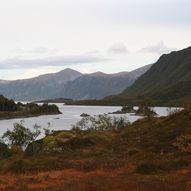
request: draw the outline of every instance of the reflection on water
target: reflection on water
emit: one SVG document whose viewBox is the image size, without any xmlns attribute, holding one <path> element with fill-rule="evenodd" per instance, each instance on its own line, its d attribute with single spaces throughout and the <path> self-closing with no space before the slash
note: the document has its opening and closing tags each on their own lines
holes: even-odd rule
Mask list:
<svg viewBox="0 0 191 191">
<path fill-rule="evenodd" d="M 0 120 L 0 137 L 8 128 L 11 129 L 13 128 L 13 124 L 22 120 L 24 120 L 24 125 L 29 128 L 30 128 L 35 124 L 37 124 L 44 128 L 48 126 L 48 123 L 50 123 L 50 128 L 56 130 L 61 130 L 65 129 L 66 130 L 70 129 L 72 125 L 77 124 L 75 123 L 81 119 L 80 114 L 85 113 L 92 115 L 95 115 L 102 114 L 116 111 L 121 109 L 121 107 L 105 106 L 67 106 L 60 103 L 55 105 L 59 106 L 59 110 L 63 113 L 59 115 L 48 115 L 36 117 L 25 118 L 4 120 Z M 160 117 L 161 116 L 165 116 L 169 113 L 168 112 L 166 107 L 155 107 L 154 109 Z M 128 114 L 124 114 L 126 115 L 114 115 L 117 116 L 124 116 L 131 122 L 133 122 L 142 117 Z"/>
</svg>

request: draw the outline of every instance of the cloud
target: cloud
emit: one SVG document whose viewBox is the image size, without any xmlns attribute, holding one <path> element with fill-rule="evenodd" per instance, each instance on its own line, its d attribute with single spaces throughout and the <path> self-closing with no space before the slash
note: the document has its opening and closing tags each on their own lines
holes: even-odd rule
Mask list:
<svg viewBox="0 0 191 191">
<path fill-rule="evenodd" d="M 58 52 L 58 49 L 53 48 L 51 49 L 46 47 L 40 46 L 36 47 L 35 47 L 31 49 L 24 49 L 18 48 L 14 50 L 13 49 L 13 53 L 15 53 L 21 55 L 31 55 L 29 54 L 36 55 L 46 55 L 44 54 L 49 55 L 54 54 Z"/>
<path fill-rule="evenodd" d="M 24 69 L 37 67 L 48 66 L 62 66 L 75 65 L 91 63 L 95 63 L 105 61 L 109 60 L 108 59 L 100 56 L 96 56 L 89 54 L 82 54 L 84 55 L 65 56 L 59 56 L 49 57 L 38 59 L 31 59 L 15 58 L 9 59 L 2 61 L 0 61 L 0 69 Z"/>
<path fill-rule="evenodd" d="M 140 50 L 140 52 L 145 52 L 159 54 L 159 55 L 169 53 L 172 51 L 176 50 L 176 48 L 169 47 L 165 45 L 163 41 L 158 42 L 156 45 L 150 45 L 145 47 Z"/>
<path fill-rule="evenodd" d="M 111 54 L 127 54 L 128 52 L 127 47 L 125 46 L 126 45 L 121 42 L 119 42 L 114 44 L 108 49 L 108 53 Z"/>
</svg>

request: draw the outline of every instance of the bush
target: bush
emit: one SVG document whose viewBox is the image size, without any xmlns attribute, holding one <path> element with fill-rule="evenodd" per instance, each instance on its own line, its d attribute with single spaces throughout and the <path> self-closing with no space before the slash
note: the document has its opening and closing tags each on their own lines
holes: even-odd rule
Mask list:
<svg viewBox="0 0 191 191">
<path fill-rule="evenodd" d="M 160 165 L 152 163 L 147 162 L 145 163 L 139 164 L 136 169 L 136 172 L 142 174 L 153 174 L 157 173 L 162 172 L 162 169 Z"/>
<path fill-rule="evenodd" d="M 113 119 L 109 116 L 105 114 L 103 115 L 99 115 L 96 117 L 89 116 L 87 117 L 82 118 L 77 124 L 73 126 L 72 130 L 76 131 L 83 130 L 95 130 L 99 131 L 112 130 L 117 130 L 121 128 L 127 127 L 130 123 L 129 121 L 122 117 L 119 118 L 115 117 Z"/>
<path fill-rule="evenodd" d="M 0 158 L 6 158 L 10 156 L 11 156 L 11 152 L 7 146 L 6 144 L 0 142 Z"/>
<path fill-rule="evenodd" d="M 74 131 L 75 129 L 88 130 L 102 130 L 100 131 L 106 130 L 112 128 L 112 121 L 111 117 L 107 116 L 109 115 L 103 114 L 105 115 L 99 115 L 96 117 L 90 117 L 92 116 L 82 118 L 78 123 L 77 121 L 77 124 L 73 126 Z"/>
<path fill-rule="evenodd" d="M 90 147 L 94 145 L 95 145 L 94 141 L 91 139 L 87 137 L 82 138 L 78 137 L 74 137 L 76 138 L 73 138 L 64 143 L 63 144 L 62 149 L 64 150 L 68 150 L 68 149 L 72 150 L 84 148 Z"/>
<path fill-rule="evenodd" d="M 16 160 L 10 164 L 9 169 L 15 172 L 19 173 L 27 169 L 28 163 L 25 161 L 21 159 L 18 159 Z"/>
<path fill-rule="evenodd" d="M 120 117 L 121 118 L 114 117 L 113 120 L 113 124 L 112 125 L 115 130 L 118 130 L 126 127 L 130 125 L 130 123 L 127 119 L 126 121 L 126 118 Z"/>
</svg>

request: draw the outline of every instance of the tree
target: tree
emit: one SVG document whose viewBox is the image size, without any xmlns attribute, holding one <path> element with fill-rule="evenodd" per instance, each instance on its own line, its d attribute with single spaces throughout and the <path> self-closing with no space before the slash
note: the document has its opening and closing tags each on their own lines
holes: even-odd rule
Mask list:
<svg viewBox="0 0 191 191">
<path fill-rule="evenodd" d="M 33 131 L 25 127 L 24 128 L 23 121 L 19 122 L 21 123 L 15 123 L 12 131 L 8 129 L 3 135 L 2 138 L 5 142 L 12 146 L 16 146 L 22 149 L 22 148 L 27 146 L 27 145 L 33 141 L 39 136 L 41 132 L 40 129 L 40 125 L 39 127 L 36 123 L 33 127 Z"/>
<path fill-rule="evenodd" d="M 17 111 L 18 109 L 17 103 L 16 105 L 15 102 L 12 100 L 7 99 L 7 98 L 2 95 L 0 95 L 0 111 Z"/>
</svg>

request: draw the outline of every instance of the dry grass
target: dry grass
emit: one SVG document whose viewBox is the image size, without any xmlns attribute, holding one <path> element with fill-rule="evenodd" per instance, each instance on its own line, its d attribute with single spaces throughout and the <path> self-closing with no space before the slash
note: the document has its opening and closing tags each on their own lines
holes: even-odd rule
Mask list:
<svg viewBox="0 0 191 191">
<path fill-rule="evenodd" d="M 128 168 L 121 168 L 111 171 L 96 170 L 91 172 L 86 172 L 74 170 L 63 170 L 51 171 L 35 173 L 13 174 L 6 174 L 0 175 L 0 190 L 9 191 L 62 191 L 60 190 L 69 191 L 76 191 L 80 190 L 87 191 L 151 191 L 191 191 L 191 169 L 189 170 L 173 171 L 168 174 L 164 175 L 159 174 L 157 175 L 146 175 L 148 176 L 132 173 L 130 172 Z"/>
</svg>

